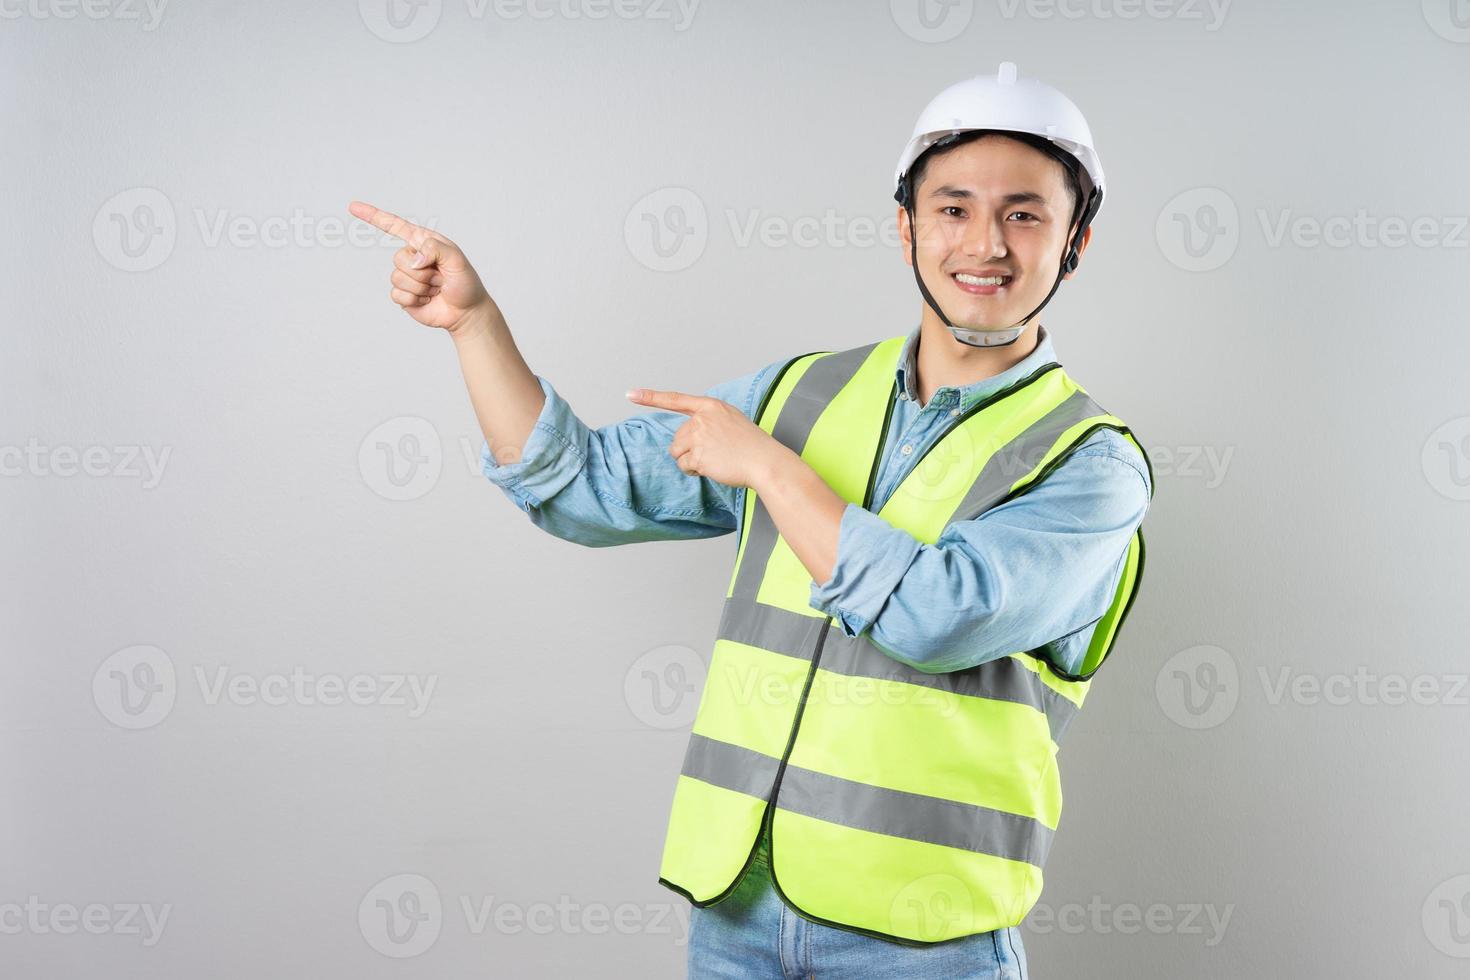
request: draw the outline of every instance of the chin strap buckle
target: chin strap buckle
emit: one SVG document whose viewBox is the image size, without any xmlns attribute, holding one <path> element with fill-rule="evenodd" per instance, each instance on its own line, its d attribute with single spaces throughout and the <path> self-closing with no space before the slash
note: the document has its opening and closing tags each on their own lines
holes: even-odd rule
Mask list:
<svg viewBox="0 0 1470 980">
<path fill-rule="evenodd" d="M 1015 342 L 1024 331 L 1025 327 L 1020 325 L 994 330 L 972 329 L 954 326 L 948 327 L 955 339 L 970 346 L 981 347 L 1005 346 Z"/>
</svg>

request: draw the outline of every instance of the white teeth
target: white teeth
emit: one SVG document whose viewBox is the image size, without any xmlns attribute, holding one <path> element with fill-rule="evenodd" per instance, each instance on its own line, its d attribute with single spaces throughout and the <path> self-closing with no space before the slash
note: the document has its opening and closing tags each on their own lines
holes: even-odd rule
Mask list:
<svg viewBox="0 0 1470 980">
<path fill-rule="evenodd" d="M 1009 277 L 1000 276 L 988 277 L 982 278 L 968 274 L 960 273 L 953 276 L 956 280 L 963 283 L 975 285 L 991 285 L 998 286 L 1009 280 Z"/>
</svg>

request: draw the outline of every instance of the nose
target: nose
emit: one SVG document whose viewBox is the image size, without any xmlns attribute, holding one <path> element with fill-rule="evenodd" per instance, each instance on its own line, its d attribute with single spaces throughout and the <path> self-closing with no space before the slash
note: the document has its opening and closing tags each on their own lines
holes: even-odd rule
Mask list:
<svg viewBox="0 0 1470 980">
<path fill-rule="evenodd" d="M 988 214 L 976 214 L 966 224 L 961 246 L 966 255 L 974 257 L 982 261 L 990 259 L 1003 257 L 1007 254 L 1004 225 Z"/>
</svg>

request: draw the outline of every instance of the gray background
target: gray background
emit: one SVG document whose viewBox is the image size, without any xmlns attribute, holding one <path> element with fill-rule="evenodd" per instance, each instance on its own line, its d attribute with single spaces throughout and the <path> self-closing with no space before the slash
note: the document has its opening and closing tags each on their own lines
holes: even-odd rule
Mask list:
<svg viewBox="0 0 1470 980">
<path fill-rule="evenodd" d="M 385 16 L 384 2 L 71 8 L 61 0 L 33 0 L 0 23 L 3 319 L 0 401 L 4 677 L 0 698 L 0 973 L 9 978 L 682 976 L 687 903 L 655 883 L 664 827 L 694 694 L 717 622 L 735 539 L 587 550 L 541 534 L 472 464 L 481 442 L 447 337 L 414 324 L 387 299 L 392 243 L 341 240 L 354 197 L 436 226 L 463 246 L 505 311 L 526 357 L 594 427 L 633 414 L 621 393 L 633 385 L 697 391 L 792 353 L 852 346 L 910 330 L 920 303 L 898 250 L 864 232 L 893 221 L 892 167 L 920 109 L 939 88 L 1007 60 L 1071 94 L 1092 124 L 1109 183 L 1089 253 L 1042 317 L 1068 370 L 1137 431 L 1156 467 L 1145 583 L 1114 655 L 1062 749 L 1066 807 L 1041 903 L 1023 928 L 1034 977 L 1457 977 L 1470 967 L 1470 870 L 1463 757 L 1470 422 L 1464 94 L 1470 81 L 1470 11 L 1464 2 L 1161 4 L 1128 19 L 1127 0 L 931 5 L 926 28 L 913 2 L 653 4 L 596 20 L 597 0 L 568 0 L 549 17 L 449 0 Z M 368 703 L 263 702 L 247 688 L 296 671 L 358 682 Z M 412 938 L 386 936 L 379 900 L 438 902 Z M 695 232 L 668 257 L 652 250 L 649 221 Z M 389 690 L 403 674 L 435 685 L 421 712 Z M 169 912 L 160 936 L 125 911 L 129 903 Z M 1381 224 L 1419 220 L 1420 240 L 1397 243 Z M 1364 214 L 1334 245 L 1311 235 Z M 155 480 L 134 457 L 146 450 L 165 462 Z"/>
</svg>

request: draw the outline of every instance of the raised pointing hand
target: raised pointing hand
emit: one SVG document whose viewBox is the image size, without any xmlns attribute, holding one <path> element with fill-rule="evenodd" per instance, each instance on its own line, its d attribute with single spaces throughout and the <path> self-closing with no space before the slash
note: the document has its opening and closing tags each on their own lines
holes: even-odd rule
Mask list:
<svg viewBox="0 0 1470 980">
<path fill-rule="evenodd" d="M 419 323 L 454 333 L 494 304 L 478 275 L 458 246 L 442 234 L 412 223 L 392 213 L 359 201 L 352 201 L 347 208 L 351 214 L 406 242 L 406 246 L 395 252 L 389 297 Z"/>
</svg>

